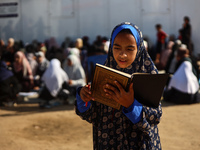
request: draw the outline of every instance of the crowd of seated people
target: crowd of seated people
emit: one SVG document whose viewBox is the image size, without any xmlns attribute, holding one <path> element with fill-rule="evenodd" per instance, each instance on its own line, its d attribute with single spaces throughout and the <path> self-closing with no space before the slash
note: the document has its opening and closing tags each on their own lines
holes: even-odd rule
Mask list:
<svg viewBox="0 0 200 150">
<path fill-rule="evenodd" d="M 98 36 L 98 42 L 95 41 L 93 44 L 89 44 L 89 39 L 86 35 L 82 38 L 78 38 L 74 41 L 71 41 L 68 37 L 60 46 L 57 43 L 55 38 L 51 38 L 47 40 L 43 43 L 36 40 L 29 44 L 24 45 L 22 41 L 17 41 L 13 38 L 8 38 L 7 44 L 1 39 L 0 52 L 0 89 L 0 103 L 2 106 L 9 102 L 16 103 L 20 92 L 30 92 L 35 91 L 39 93 L 39 98 L 44 101 L 38 106 L 43 107 L 50 107 L 50 101 L 56 99 L 67 101 L 70 95 L 75 96 L 76 88 L 83 85 L 87 83 L 88 65 L 87 61 L 88 57 L 101 54 L 106 55 L 106 48 L 104 51 L 105 43 L 107 42 L 104 37 L 100 40 L 101 36 Z M 104 62 L 105 60 L 101 61 Z"/>
<path fill-rule="evenodd" d="M 92 81 L 92 75 L 94 72 L 95 63 L 105 64 L 104 63 L 106 59 L 109 45 L 109 40 L 105 37 L 98 35 L 92 44 L 90 44 L 89 37 L 85 36 L 78 38 L 74 41 L 68 37 L 59 45 L 54 37 L 49 38 L 43 42 L 39 42 L 35 40 L 28 44 L 23 44 L 23 41 L 17 41 L 13 38 L 9 38 L 5 43 L 1 38 L 0 43 L 0 84 L 0 88 L 5 90 L 0 90 L 0 104 L 2 105 L 7 102 L 16 102 L 20 92 L 27 92 L 36 91 L 39 93 L 39 97 L 46 102 L 40 104 L 41 107 L 50 107 L 50 101 L 53 99 L 60 99 L 67 101 L 71 95 L 75 96 L 76 88 Z M 180 31 L 180 35 L 177 37 L 170 35 L 168 42 L 165 40 L 165 45 L 160 54 L 160 59 L 156 65 L 159 70 L 163 70 L 167 73 L 171 74 L 171 76 L 176 75 L 178 70 L 176 66 L 180 63 L 177 59 L 178 51 L 183 43 L 189 52 L 188 56 L 192 61 L 192 65 L 197 68 L 196 72 L 197 82 L 199 79 L 199 71 L 194 55 L 192 55 L 191 44 L 191 38 L 188 43 L 185 37 L 186 30 L 191 30 L 188 22 L 188 18 L 186 16 L 184 26 Z M 144 44 L 148 52 L 153 60 L 157 60 L 152 51 L 153 47 L 148 38 L 145 38 Z M 169 78 L 166 86 L 172 88 L 171 85 L 172 80 Z M 11 88 L 6 92 L 6 88 Z M 196 90 L 191 94 L 196 94 Z M 171 78 L 175 81 L 175 77 Z M 58 76 L 58 69 L 60 73 Z M 166 101 L 168 98 L 164 97 Z"/>
</svg>

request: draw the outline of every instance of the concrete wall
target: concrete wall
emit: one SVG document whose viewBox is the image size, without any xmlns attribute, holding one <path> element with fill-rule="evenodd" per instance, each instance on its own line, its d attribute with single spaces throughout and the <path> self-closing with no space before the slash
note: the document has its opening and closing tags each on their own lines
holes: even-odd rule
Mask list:
<svg viewBox="0 0 200 150">
<path fill-rule="evenodd" d="M 165 32 L 168 34 L 174 34 L 178 37 L 178 31 L 182 26 L 183 22 L 183 18 L 185 15 L 190 16 L 192 28 L 192 39 L 194 43 L 196 54 L 200 53 L 200 47 L 199 43 L 200 35 L 200 31 L 198 28 L 200 24 L 199 16 L 200 12 L 199 6 L 200 2 L 199 0 L 130 0 L 59 0 L 0 0 L 0 16 L 5 13 L 10 14 L 13 10 L 8 10 L 9 6 L 1 6 L 1 4 L 16 2 L 17 4 L 15 12 L 19 15 L 16 17 L 0 17 L 0 35 L 2 39 L 6 41 L 9 37 L 13 37 L 17 40 L 22 39 L 25 43 L 30 42 L 35 39 L 42 42 L 46 39 L 52 37 L 52 36 L 56 38 L 59 44 L 68 36 L 72 38 L 73 40 L 77 38 L 86 35 L 90 37 L 90 42 L 93 42 L 97 35 L 107 36 L 109 38 L 112 30 L 115 25 L 124 21 L 129 21 L 134 23 L 139 26 L 145 36 L 148 36 L 153 45 L 156 39 L 156 35 L 155 24 L 161 23 Z M 7 13 L 4 9 L 8 9 Z"/>
</svg>

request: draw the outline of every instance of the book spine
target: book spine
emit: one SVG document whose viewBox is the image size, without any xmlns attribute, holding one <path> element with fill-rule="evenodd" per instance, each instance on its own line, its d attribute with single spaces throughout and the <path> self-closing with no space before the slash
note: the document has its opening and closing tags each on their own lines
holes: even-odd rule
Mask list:
<svg viewBox="0 0 200 150">
<path fill-rule="evenodd" d="M 127 91 L 128 93 L 129 87 L 133 79 L 133 76 L 130 77 L 132 78 L 129 78 L 127 85 L 125 89 L 126 93 Z"/>
</svg>

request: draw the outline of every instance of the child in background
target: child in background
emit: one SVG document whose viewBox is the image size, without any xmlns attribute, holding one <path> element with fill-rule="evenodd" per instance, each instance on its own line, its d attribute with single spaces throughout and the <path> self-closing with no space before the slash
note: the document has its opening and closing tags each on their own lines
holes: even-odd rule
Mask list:
<svg viewBox="0 0 200 150">
<path fill-rule="evenodd" d="M 190 23 L 190 18 L 188 16 L 184 16 L 183 20 L 184 20 L 183 26 L 181 30 L 180 28 L 181 32 L 180 30 L 182 38 L 181 39 L 182 43 L 186 45 L 188 49 L 191 56 L 192 56 L 193 48 L 192 40 L 191 39 L 192 31 L 192 27 Z"/>
<path fill-rule="evenodd" d="M 103 104 L 96 102 L 91 96 L 91 92 L 88 87 L 88 85 L 78 88 L 77 92 L 76 111 L 77 115 L 81 116 L 81 118 L 87 121 L 93 125 L 93 145 L 95 150 L 106 149 L 112 150 L 121 149 L 125 150 L 138 149 L 161 149 L 160 139 L 157 125 L 160 121 L 162 113 L 161 103 L 158 108 L 153 108 L 145 106 L 138 102 L 134 97 L 133 84 L 130 85 L 128 93 L 116 80 L 114 84 L 119 88 L 117 88 L 109 84 L 104 85 L 104 90 L 108 96 L 112 98 L 123 106 L 122 110 L 116 110 Z M 111 37 L 109 50 L 107 59 L 105 65 L 118 70 L 131 74 L 137 72 L 156 74 L 158 72 L 150 57 L 145 48 L 143 42 L 142 34 L 138 27 L 128 22 L 126 22 L 116 26 L 113 31 Z"/>
<path fill-rule="evenodd" d="M 167 36 L 168 36 L 162 29 L 162 25 L 160 24 L 156 24 L 157 36 L 156 51 L 156 57 L 155 64 L 158 65 L 159 65 L 160 61 L 160 58 L 161 52 L 164 48 L 165 50 L 166 40 Z"/>
</svg>

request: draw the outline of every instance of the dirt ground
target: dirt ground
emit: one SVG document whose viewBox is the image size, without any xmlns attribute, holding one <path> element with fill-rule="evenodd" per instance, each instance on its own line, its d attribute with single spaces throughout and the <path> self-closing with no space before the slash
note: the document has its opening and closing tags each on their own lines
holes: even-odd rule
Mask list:
<svg viewBox="0 0 200 150">
<path fill-rule="evenodd" d="M 0 107 L 0 149 L 3 150 L 92 150 L 92 128 L 90 124 L 80 119 L 75 113 L 73 105 L 63 105 L 48 109 L 42 109 L 38 108 L 38 104 L 19 104 L 14 107 Z M 163 113 L 162 119 L 159 126 L 162 148 L 164 150 L 195 150 L 200 149 L 200 104 L 186 105 L 173 105 L 165 102 L 164 101 L 162 105 Z"/>
</svg>

